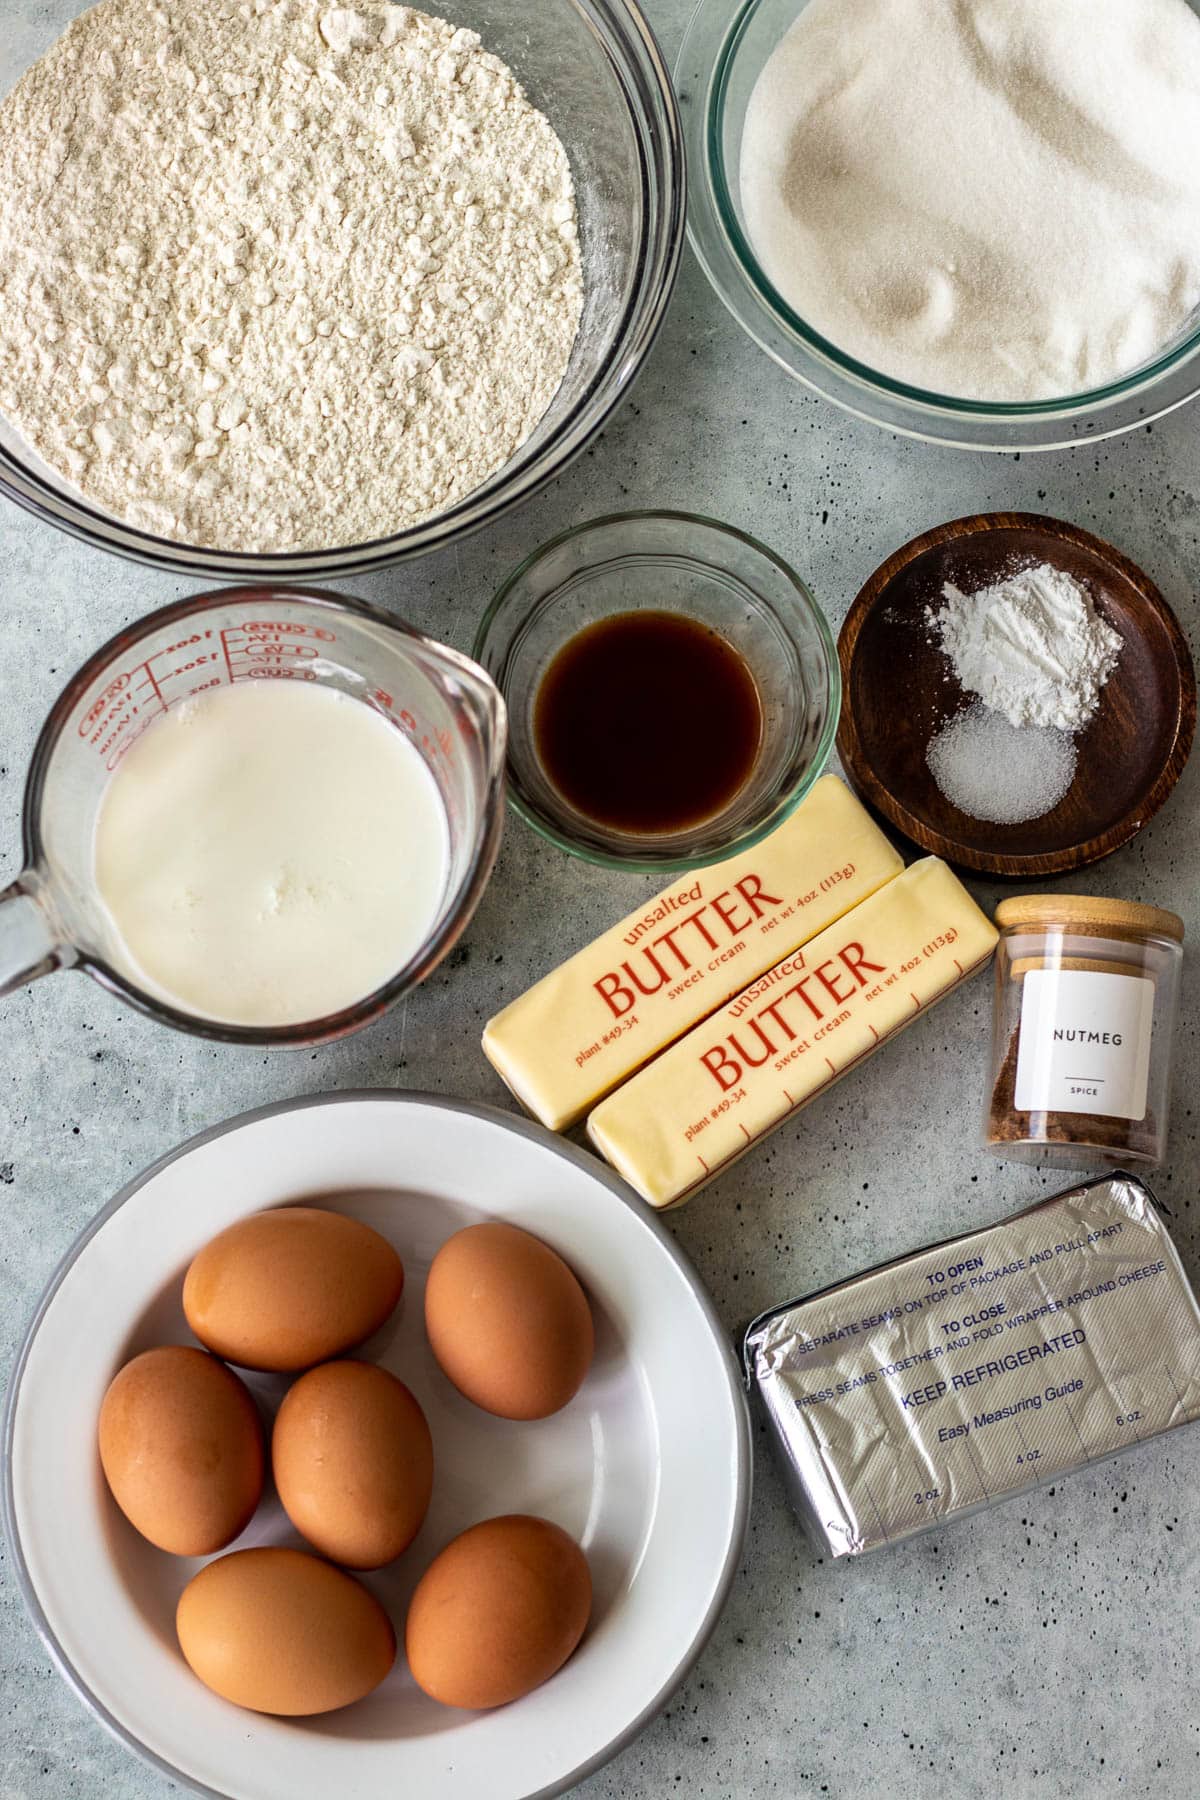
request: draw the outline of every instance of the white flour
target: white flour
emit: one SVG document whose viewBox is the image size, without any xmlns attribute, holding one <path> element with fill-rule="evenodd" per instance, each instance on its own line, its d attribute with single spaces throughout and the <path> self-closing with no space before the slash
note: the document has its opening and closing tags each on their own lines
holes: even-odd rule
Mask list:
<svg viewBox="0 0 1200 1800">
<path fill-rule="evenodd" d="M 1083 727 L 1095 712 L 1101 691 L 1120 655 L 1122 639 L 1096 612 L 1090 596 L 1069 574 L 1046 563 L 1022 570 L 991 587 L 966 595 L 949 582 L 943 588 L 944 607 L 927 609 L 926 618 L 936 633 L 962 688 L 1017 727 L 1054 727 L 1071 733 Z"/>
<path fill-rule="evenodd" d="M 105 0 L 82 15 L 0 106 L 0 407 L 37 452 L 100 506 L 143 528 L 212 548 L 283 551 L 357 542 L 388 534 L 448 508 L 495 473 L 533 430 L 562 381 L 578 326 L 583 292 L 572 180 L 563 145 L 502 62 L 481 49 L 476 35 L 409 9 L 368 0 L 350 10 L 310 0 Z"/>
<path fill-rule="evenodd" d="M 802 317 L 839 348 L 887 375 L 945 394 L 1003 402 L 1081 393 L 1138 366 L 1174 337 L 1200 302 L 1200 20 L 1185 0 L 811 0 L 767 63 L 749 101 L 741 150 L 741 190 L 748 235 L 768 277 Z"/>
</svg>

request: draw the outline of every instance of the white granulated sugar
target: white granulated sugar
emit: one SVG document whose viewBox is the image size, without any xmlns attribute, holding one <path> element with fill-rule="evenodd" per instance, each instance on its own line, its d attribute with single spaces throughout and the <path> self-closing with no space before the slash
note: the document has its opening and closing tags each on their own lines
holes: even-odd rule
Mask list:
<svg viewBox="0 0 1200 1800">
<path fill-rule="evenodd" d="M 447 509 L 493 475 L 532 432 L 561 384 L 579 324 L 583 288 L 572 177 L 562 143 L 507 69 L 472 33 L 405 7 L 375 2 L 332 8 L 315 0 L 105 0 L 80 16 L 0 106 L 0 408 L 42 458 L 96 504 L 132 524 L 175 539 L 228 550 L 288 551 L 352 543 L 387 535 Z"/>
<path fill-rule="evenodd" d="M 1142 365 L 1179 332 L 1200 302 L 1200 19 L 1185 0 L 810 0 L 765 66 L 748 104 L 739 161 L 747 233 L 764 270 L 786 301 L 834 345 L 884 374 L 943 394 L 1009 403 L 1081 393 Z"/>
<path fill-rule="evenodd" d="M 927 763 L 941 792 L 957 809 L 978 820 L 1006 824 L 1019 823 L 1048 814 L 1066 795 L 1074 777 L 1077 753 L 1072 734 L 1053 728 L 1016 728 L 1005 717 L 977 703 L 951 720 L 932 740 L 927 751 Z"/>
<path fill-rule="evenodd" d="M 1101 690 L 1117 663 L 1122 646 L 1121 636 L 1098 615 L 1087 591 L 1066 572 L 1045 563 L 1022 570 L 991 586 L 967 595 L 948 582 L 943 588 L 944 606 L 925 612 L 961 687 L 1016 726 L 1055 727 L 1072 733 L 1083 727 L 1096 711 Z"/>
</svg>

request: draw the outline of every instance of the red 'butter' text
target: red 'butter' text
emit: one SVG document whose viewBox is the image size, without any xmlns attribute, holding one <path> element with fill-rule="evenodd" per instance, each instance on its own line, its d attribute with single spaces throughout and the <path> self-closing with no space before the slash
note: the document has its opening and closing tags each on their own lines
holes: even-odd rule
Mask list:
<svg viewBox="0 0 1200 1800">
<path fill-rule="evenodd" d="M 725 1040 L 701 1054 L 700 1060 L 724 1092 L 743 1079 L 744 1070 L 759 1067 L 799 1035 L 784 1010 L 788 1002 L 797 1002 L 802 1009 L 798 1021 L 804 1024 L 806 1015 L 820 1022 L 826 1015 L 830 1001 L 843 1006 L 858 990 L 868 985 L 871 975 L 884 973 L 886 966 L 867 961 L 862 944 L 849 943 L 833 957 L 817 966 L 739 1025 Z"/>
<path fill-rule="evenodd" d="M 697 937 L 709 951 L 720 948 L 723 935 L 734 939 L 749 928 L 767 908 L 782 905 L 782 898 L 765 893 L 760 877 L 751 873 L 694 910 L 642 948 L 636 956 L 621 963 L 618 970 L 604 974 L 593 985 L 614 1016 L 619 1018 L 637 1004 L 638 995 L 651 996 L 693 967 L 693 957 L 701 953 Z M 748 910 L 740 911 L 738 896 Z M 673 957 L 673 967 L 662 966 Z M 662 949 L 662 960 L 655 952 Z"/>
</svg>

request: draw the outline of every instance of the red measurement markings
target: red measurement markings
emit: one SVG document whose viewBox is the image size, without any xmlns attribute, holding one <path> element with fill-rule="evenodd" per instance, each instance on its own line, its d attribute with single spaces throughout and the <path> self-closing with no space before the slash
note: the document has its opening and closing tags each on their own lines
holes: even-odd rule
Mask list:
<svg viewBox="0 0 1200 1800">
<path fill-rule="evenodd" d="M 77 724 L 78 733 L 111 769 L 152 720 L 199 692 L 240 679 L 283 678 L 318 679 L 305 665 L 321 657 L 321 644 L 335 644 L 337 634 L 323 627 L 280 621 L 253 620 L 229 629 L 203 628 L 183 635 L 153 653 L 142 663 L 111 677 Z"/>
<path fill-rule="evenodd" d="M 439 758 L 449 762 L 453 761 L 456 743 L 454 734 L 445 728 L 432 734 L 421 727 L 416 717 L 407 709 L 398 709 L 393 695 L 378 687 L 367 696 L 367 703 L 400 728 L 413 740 L 431 767 L 435 767 Z"/>
<path fill-rule="evenodd" d="M 415 741 L 425 741 L 418 739 L 419 728 L 415 716 L 406 709 L 398 707 L 393 695 L 383 688 L 376 688 L 367 695 L 367 704 L 397 726 Z"/>
<path fill-rule="evenodd" d="M 109 708 L 129 689 L 132 678 L 128 672 L 123 672 L 110 681 L 80 720 L 77 728 L 79 736 L 86 739 L 104 716 Z"/>
<path fill-rule="evenodd" d="M 230 682 L 263 678 L 315 680 L 317 676 L 303 665 L 318 658 L 322 653 L 318 645 L 336 643 L 336 635 L 325 628 L 282 621 L 253 620 L 221 631 L 222 650 Z"/>
<path fill-rule="evenodd" d="M 117 750 L 118 757 L 127 751 L 135 736 L 161 712 L 168 711 L 201 690 L 219 684 L 221 655 L 217 634 L 212 629 L 201 629 L 184 635 L 154 652 L 134 674 L 140 712 L 136 731 L 126 737 Z"/>
<path fill-rule="evenodd" d="M 452 828 L 461 829 L 461 810 L 456 797 L 455 787 L 440 772 L 440 764 L 453 764 L 456 737 L 450 730 L 442 729 L 433 734 L 423 730 L 415 716 L 408 709 L 398 708 L 395 697 L 381 686 L 367 694 L 367 704 L 403 731 L 420 751 L 434 778 Z"/>
<path fill-rule="evenodd" d="M 157 680 L 148 661 L 113 678 L 80 720 L 77 731 L 111 769 L 133 740 L 152 720 L 167 709 Z"/>
<path fill-rule="evenodd" d="M 153 652 L 145 661 L 113 677 L 80 720 L 78 732 L 111 769 L 145 728 L 157 717 L 196 692 L 219 681 L 221 651 L 218 636 L 211 628 L 189 633 Z"/>
<path fill-rule="evenodd" d="M 291 622 L 265 621 L 251 621 L 238 628 L 251 638 L 306 638 L 328 643 L 336 642 L 336 634 L 325 628 Z"/>
</svg>

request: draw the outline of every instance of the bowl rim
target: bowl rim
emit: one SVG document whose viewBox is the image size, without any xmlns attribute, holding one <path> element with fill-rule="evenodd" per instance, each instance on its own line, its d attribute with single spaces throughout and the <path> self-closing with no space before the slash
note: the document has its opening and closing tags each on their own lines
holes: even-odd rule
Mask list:
<svg viewBox="0 0 1200 1800">
<path fill-rule="evenodd" d="M 511 728 L 506 755 L 506 792 L 509 808 L 543 839 L 576 858 L 597 867 L 640 873 L 679 874 L 719 863 L 754 847 L 783 824 L 800 805 L 827 767 L 836 739 L 843 702 L 843 680 L 832 626 L 805 579 L 777 552 L 749 532 L 707 515 L 669 508 L 628 510 L 594 517 L 566 529 L 535 547 L 504 577 L 483 614 L 472 644 L 471 657 L 492 676 L 508 709 L 507 689 L 487 665 L 488 636 L 510 595 L 540 561 L 565 544 L 613 526 L 638 526 L 662 522 L 687 526 L 736 541 L 773 565 L 790 584 L 816 635 L 829 687 L 826 714 L 810 765 L 801 778 L 786 791 L 766 818 L 715 849 L 688 856 L 665 852 L 607 851 L 577 839 L 524 798 L 512 771 Z M 648 561 L 663 553 L 644 553 Z"/>
<path fill-rule="evenodd" d="M 956 447 L 1007 453 L 1069 447 L 1095 442 L 1153 421 L 1200 394 L 1200 315 L 1182 341 L 1110 383 L 1070 395 L 1033 401 L 993 402 L 943 394 L 890 377 L 835 346 L 791 307 L 763 270 L 743 230 L 734 201 L 723 148 L 725 113 L 733 68 L 752 21 L 765 0 L 743 0 L 731 16 L 720 0 L 697 0 L 674 69 L 683 104 L 692 163 L 688 216 L 688 239 L 711 284 L 740 325 L 786 372 L 855 416 L 903 435 Z M 688 61 L 693 56 L 702 64 L 701 95 L 690 100 Z M 1182 392 L 1155 392 L 1161 378 L 1191 375 Z M 895 405 L 918 417 L 882 416 L 871 404 Z M 988 427 L 1015 432 L 1011 440 L 987 441 Z M 1105 410 L 1134 404 L 1130 416 L 1110 417 Z M 834 389 L 818 379 L 818 371 L 834 378 Z M 836 390 L 839 380 L 848 384 L 854 397 Z M 769 342 L 766 331 L 773 329 L 781 342 Z M 811 367 L 796 367 L 792 353 Z"/>
<path fill-rule="evenodd" d="M 738 1570 L 748 1528 L 753 1481 L 753 1461 L 748 1402 L 731 1337 L 689 1258 L 661 1219 L 620 1178 L 590 1154 L 527 1119 L 485 1103 L 463 1101 L 421 1090 L 347 1089 L 277 1101 L 245 1111 L 198 1132 L 151 1163 L 120 1189 L 84 1226 L 58 1262 L 40 1296 L 15 1358 L 6 1396 L 2 1427 L 3 1483 L 0 1492 L 0 1520 L 11 1551 L 17 1587 L 30 1618 L 58 1673 L 91 1715 L 128 1751 L 204 1800 L 240 1800 L 236 1794 L 193 1780 L 136 1738 L 94 1694 L 66 1655 L 34 1589 L 17 1529 L 13 1473 L 14 1434 L 23 1375 L 40 1325 L 65 1277 L 92 1238 L 122 1206 L 172 1163 L 215 1139 L 267 1118 L 320 1106 L 365 1102 L 422 1106 L 490 1122 L 530 1139 L 600 1181 L 651 1233 L 677 1267 L 721 1353 L 735 1428 L 735 1514 L 723 1563 L 714 1582 L 712 1598 L 687 1653 L 635 1718 L 608 1744 L 563 1779 L 528 1794 L 524 1800 L 553 1800 L 596 1772 L 631 1743 L 664 1706 L 695 1666 L 722 1614 Z"/>
<path fill-rule="evenodd" d="M 687 165 L 680 114 L 668 65 L 637 0 L 568 0 L 595 31 L 598 20 L 612 78 L 635 130 L 643 202 L 641 238 L 631 259 L 631 289 L 614 330 L 611 351 L 571 409 L 535 451 L 521 444 L 511 462 L 444 512 L 389 536 L 345 546 L 285 552 L 248 552 L 198 546 L 142 530 L 104 512 L 72 489 L 54 487 L 15 450 L 0 443 L 0 495 L 83 543 L 137 563 L 192 577 L 267 582 L 338 578 L 376 571 L 443 549 L 498 520 L 571 466 L 606 425 L 628 394 L 662 328 L 675 287 L 682 258 L 687 206 Z M 650 204 L 655 166 L 664 174 L 656 205 Z M 612 54 L 614 42 L 625 54 L 620 65 Z"/>
<path fill-rule="evenodd" d="M 846 696 L 852 695 L 854 665 L 859 637 L 869 615 L 886 602 L 893 582 L 916 558 L 949 542 L 963 543 L 992 531 L 1031 531 L 1082 547 L 1135 590 L 1161 625 L 1169 646 L 1178 685 L 1178 705 L 1169 751 L 1141 798 L 1102 831 L 1062 849 L 1021 855 L 987 851 L 966 844 L 925 824 L 883 783 L 865 752 L 852 704 L 845 705 L 838 731 L 838 751 L 848 780 L 861 798 L 905 838 L 927 854 L 939 855 L 955 867 L 1001 880 L 1038 881 L 1082 869 L 1124 848 L 1159 812 L 1175 788 L 1190 755 L 1196 726 L 1197 691 L 1193 657 L 1177 616 L 1151 578 L 1119 549 L 1084 528 L 1047 516 L 1019 511 L 967 515 L 927 530 L 903 544 L 872 572 L 852 602 L 839 634 L 838 651 Z"/>
</svg>

